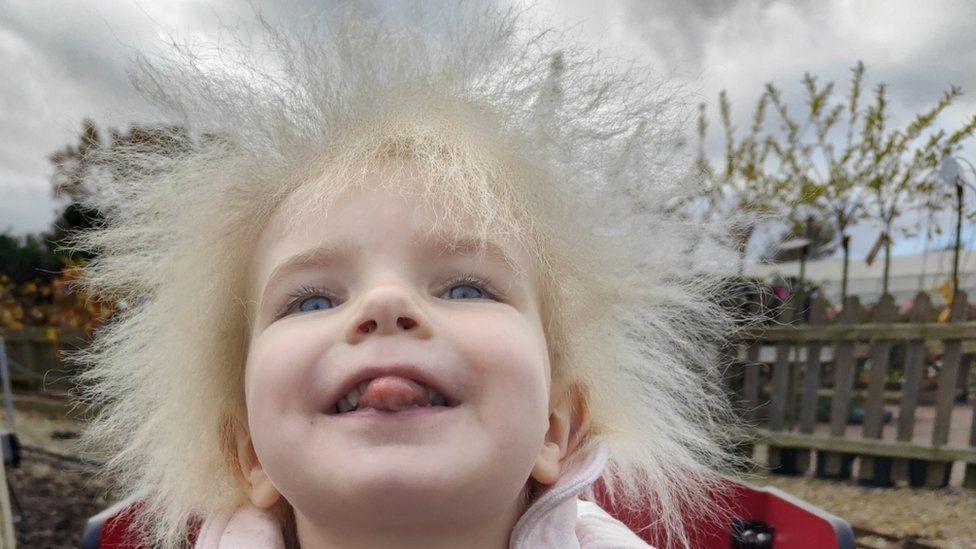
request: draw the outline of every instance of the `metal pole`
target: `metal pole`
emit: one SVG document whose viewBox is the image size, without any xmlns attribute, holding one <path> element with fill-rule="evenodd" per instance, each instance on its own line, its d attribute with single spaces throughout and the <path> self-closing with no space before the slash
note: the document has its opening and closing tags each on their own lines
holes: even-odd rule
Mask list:
<svg viewBox="0 0 976 549">
<path fill-rule="evenodd" d="M 959 257 L 959 253 L 961 246 L 961 223 L 963 203 L 963 185 L 960 177 L 957 175 L 956 182 L 957 210 L 956 237 L 954 249 L 952 280 L 952 293 L 953 299 L 959 290 L 958 279 Z"/>
<path fill-rule="evenodd" d="M 842 236 L 843 258 L 843 271 L 842 276 L 841 299 L 840 301 L 841 307 L 846 303 L 848 286 L 849 255 L 849 247 L 850 237 L 846 234 Z"/>
<path fill-rule="evenodd" d="M 6 459 L 0 459 L 0 549 L 14 549 L 16 545 L 14 527 L 5 471 Z M 0 335 L 0 378 L 1 376 L 7 426 L 9 431 L 14 431 L 14 411 L 9 379 L 9 372 L 4 338 Z"/>
<path fill-rule="evenodd" d="M 2 385 L 6 422 L 9 430 L 14 432 L 15 424 L 15 417 L 12 394 L 10 386 L 10 378 L 4 338 L 0 335 L 0 377 L 2 377 Z"/>
<path fill-rule="evenodd" d="M 813 229 L 813 225 L 814 221 L 813 216 L 808 216 L 806 220 L 805 237 L 810 241 L 801 248 L 798 283 L 799 291 L 802 296 L 797 307 L 799 318 L 803 315 L 807 309 L 807 294 L 805 290 L 805 272 L 806 262 L 814 240 Z"/>
</svg>

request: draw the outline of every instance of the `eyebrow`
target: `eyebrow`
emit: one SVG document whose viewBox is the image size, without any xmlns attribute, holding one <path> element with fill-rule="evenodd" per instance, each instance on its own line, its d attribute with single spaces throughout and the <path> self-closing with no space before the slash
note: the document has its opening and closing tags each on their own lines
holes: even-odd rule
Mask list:
<svg viewBox="0 0 976 549">
<path fill-rule="evenodd" d="M 277 265 L 268 277 L 261 294 L 261 307 L 265 308 L 269 295 L 269 290 L 293 272 L 309 266 L 325 268 L 348 260 L 359 253 L 358 249 L 350 240 L 340 240 L 299 252 L 289 257 Z M 434 234 L 432 235 L 414 235 L 413 240 L 426 248 L 439 254 L 447 254 L 461 256 L 475 256 L 483 254 L 500 262 L 513 274 L 517 272 L 516 264 L 500 245 L 490 240 L 484 241 L 471 237 Z"/>
<path fill-rule="evenodd" d="M 442 253 L 449 253 L 453 255 L 476 256 L 483 254 L 502 263 L 510 270 L 514 271 L 516 264 L 511 256 L 505 252 L 502 246 L 491 240 L 480 240 L 472 237 L 435 234 L 433 235 L 416 237 L 421 244 L 432 250 Z"/>
<path fill-rule="evenodd" d="M 327 267 L 349 259 L 356 253 L 351 241 L 341 240 L 299 252 L 289 257 L 277 265 L 268 276 L 261 293 L 261 309 L 265 307 L 270 294 L 269 290 L 280 283 L 280 281 L 295 271 L 308 266 L 321 267 Z"/>
</svg>

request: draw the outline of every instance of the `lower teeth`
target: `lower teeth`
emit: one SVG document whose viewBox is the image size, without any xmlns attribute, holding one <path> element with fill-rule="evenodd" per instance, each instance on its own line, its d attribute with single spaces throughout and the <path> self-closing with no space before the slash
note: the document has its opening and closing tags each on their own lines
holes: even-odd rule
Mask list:
<svg viewBox="0 0 976 549">
<path fill-rule="evenodd" d="M 423 406 L 419 406 L 415 404 L 403 409 L 396 410 L 396 412 L 414 409 L 414 408 L 427 407 L 445 407 L 442 405 L 430 404 Z M 363 407 L 356 407 L 351 409 L 346 412 L 342 412 L 338 410 L 337 406 L 335 410 L 338 415 L 346 413 L 369 409 L 376 409 L 371 407 L 361 408 Z M 383 410 L 388 412 L 391 410 Z"/>
</svg>

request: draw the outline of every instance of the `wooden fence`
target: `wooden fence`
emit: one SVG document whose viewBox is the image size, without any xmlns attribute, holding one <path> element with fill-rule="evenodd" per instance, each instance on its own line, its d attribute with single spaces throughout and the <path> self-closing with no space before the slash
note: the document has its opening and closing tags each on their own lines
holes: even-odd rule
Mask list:
<svg viewBox="0 0 976 549">
<path fill-rule="evenodd" d="M 881 299 L 867 315 L 856 298 L 849 298 L 838 317 L 828 323 L 824 302 L 818 299 L 810 305 L 805 325 L 794 322 L 794 310 L 789 302 L 779 309 L 775 325 L 753 331 L 738 350 L 739 367 L 730 370 L 730 385 L 745 417 L 758 426 L 761 442 L 768 444 L 770 467 L 781 474 L 800 474 L 814 464 L 817 477 L 847 479 L 854 477 L 863 484 L 877 486 L 906 485 L 932 487 L 947 486 L 953 463 L 965 463 L 962 485 L 976 489 L 976 399 L 970 398 L 968 378 L 976 351 L 976 322 L 965 319 L 968 303 L 964 292 L 956 295 L 946 322 L 934 322 L 934 311 L 927 293 L 918 294 L 905 321 L 897 322 L 897 307 L 889 295 Z"/>
<path fill-rule="evenodd" d="M 76 349 L 86 344 L 87 338 L 82 330 L 59 330 L 52 328 L 37 328 L 31 327 L 20 330 L 10 331 L 0 330 L 0 336 L 6 341 L 6 350 L 10 364 L 11 379 L 16 388 L 61 392 L 70 388 L 73 382 L 73 371 L 62 361 L 61 352 Z"/>
<path fill-rule="evenodd" d="M 817 475 L 826 478 L 853 478 L 870 485 L 946 486 L 953 463 L 964 463 L 963 485 L 976 489 L 976 402 L 967 384 L 976 351 L 976 321 L 966 320 L 967 297 L 961 293 L 955 300 L 947 322 L 935 322 L 936 314 L 926 293 L 918 294 L 906 318 L 900 320 L 895 303 L 887 295 L 867 315 L 856 298 L 849 299 L 838 317 L 828 321 L 824 301 L 814 301 L 804 315 L 805 323 L 797 324 L 791 304 L 778 309 L 778 323 L 747 334 L 737 352 L 737 367 L 729 369 L 729 385 L 746 419 L 759 426 L 759 441 L 769 446 L 769 463 L 777 473 L 796 474 L 814 466 Z M 59 352 L 85 344 L 83 332 L 57 332 L 45 329 L 27 329 L 4 333 L 14 384 L 21 387 L 60 391 L 71 385 L 73 374 L 60 359 Z"/>
</svg>

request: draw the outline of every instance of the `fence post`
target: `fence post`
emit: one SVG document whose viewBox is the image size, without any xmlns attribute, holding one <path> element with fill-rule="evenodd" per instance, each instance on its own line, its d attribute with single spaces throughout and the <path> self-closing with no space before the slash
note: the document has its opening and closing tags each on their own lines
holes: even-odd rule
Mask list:
<svg viewBox="0 0 976 549">
<path fill-rule="evenodd" d="M 12 511 L 9 496 L 6 479 L 5 464 L 0 462 L 0 549 L 14 549 L 16 545 L 15 535 Z"/>
<path fill-rule="evenodd" d="M 759 419 L 759 399 L 761 366 L 759 361 L 762 344 L 758 338 L 747 343 L 743 368 L 742 396 L 740 402 L 743 417 L 750 423 L 755 422 Z M 750 320 L 759 317 L 765 318 L 768 313 L 765 303 L 760 294 L 751 299 L 744 304 L 746 308 L 747 316 Z M 752 455 L 751 451 L 748 455 Z"/>
<path fill-rule="evenodd" d="M 966 463 L 962 485 L 967 488 L 976 489 L 976 463 Z M 974 363 L 972 354 L 966 354 L 961 357 L 961 366 L 959 374 L 961 385 L 966 386 L 970 369 Z M 971 448 L 976 448 L 976 398 L 973 398 L 972 411 L 972 416 L 968 443 Z"/>
<path fill-rule="evenodd" d="M 844 437 L 849 416 L 848 403 L 853 385 L 856 366 L 854 341 L 840 341 L 835 344 L 834 357 L 834 390 L 831 407 L 830 433 L 831 437 Z M 854 454 L 824 451 L 818 452 L 816 474 L 822 478 L 845 479 L 851 476 L 851 466 Z M 845 302 L 840 317 L 840 324 L 858 324 L 861 315 L 860 302 L 856 296 L 849 296 Z"/>
<path fill-rule="evenodd" d="M 800 400 L 799 421 L 799 432 L 805 434 L 813 434 L 815 429 L 817 405 L 817 390 L 820 386 L 822 366 L 821 362 L 822 342 L 814 341 L 807 344 L 807 352 L 805 370 L 802 380 L 802 391 Z M 824 324 L 826 317 L 826 303 L 823 297 L 819 296 L 811 303 L 809 323 L 810 326 L 820 326 Z M 809 468 L 811 451 L 807 449 L 797 449 L 797 468 L 801 471 L 805 471 Z"/>
<path fill-rule="evenodd" d="M 884 391 L 889 369 L 891 340 L 877 339 L 871 342 L 871 367 L 865 408 L 865 416 L 862 437 L 866 439 L 882 439 L 884 416 Z M 892 485 L 890 474 L 892 463 L 891 458 L 874 456 L 861 456 L 858 477 L 859 484 L 870 486 L 888 487 Z M 896 318 L 898 312 L 892 295 L 884 294 L 874 308 L 872 322 L 879 324 L 891 324 Z"/>
<path fill-rule="evenodd" d="M 963 486 L 967 488 L 976 489 L 976 463 L 967 463 L 966 465 L 963 483 Z M 970 429 L 969 444 L 970 447 L 976 447 L 976 398 L 974 398 L 972 406 L 973 410 Z"/>
<path fill-rule="evenodd" d="M 786 341 L 776 342 L 775 353 L 775 360 L 772 366 L 771 379 L 771 389 L 768 427 L 770 431 L 783 431 L 785 426 L 786 407 L 789 400 L 788 394 L 791 390 L 790 386 L 792 365 L 791 360 L 791 343 Z M 774 473 L 785 475 L 796 475 L 804 472 L 798 468 L 797 457 L 797 449 L 780 447 L 770 444 L 768 448 L 768 465 Z M 794 319 L 795 295 L 791 295 L 782 305 L 776 317 L 777 321 L 784 324 L 792 324 Z"/>
<path fill-rule="evenodd" d="M 962 341 L 958 339 L 944 340 L 942 364 L 938 379 L 935 407 L 936 415 L 932 438 L 933 446 L 947 445 L 956 387 L 956 381 L 961 361 Z M 929 461 L 926 465 L 925 483 L 926 487 L 944 487 L 948 485 L 951 472 L 952 462 L 936 461 Z M 959 322 L 965 320 L 968 302 L 966 293 L 962 291 L 957 291 L 952 299 L 949 322 Z"/>
<path fill-rule="evenodd" d="M 761 342 L 757 340 L 750 343 L 746 353 L 746 363 L 744 366 L 744 377 L 743 386 L 742 405 L 744 409 L 744 415 L 748 420 L 753 421 L 758 419 L 760 372 L 760 367 L 759 360 L 761 348 Z"/>
<path fill-rule="evenodd" d="M 774 431 L 780 431 L 784 429 L 786 416 L 786 406 L 791 378 L 791 342 L 783 341 L 775 343 L 775 359 L 772 370 L 769 423 L 769 430 Z M 794 300 L 791 298 L 784 303 L 776 319 L 784 324 L 792 324 Z"/>
<path fill-rule="evenodd" d="M 903 372 L 902 395 L 899 412 L 897 440 L 907 442 L 912 440 L 915 422 L 915 413 L 924 372 L 926 348 L 924 340 L 916 339 L 907 343 Z M 895 458 L 892 463 L 892 481 L 906 480 L 911 487 L 919 487 L 925 484 L 925 462 L 921 460 Z M 931 307 L 930 299 L 927 293 L 921 292 L 916 295 L 910 315 L 911 322 L 920 323 L 927 321 Z"/>
<path fill-rule="evenodd" d="M 720 348 L 718 356 L 718 364 L 721 369 L 721 383 L 729 402 L 734 408 L 737 417 L 741 417 L 743 412 L 740 394 L 743 388 L 744 362 L 739 358 L 740 346 L 736 343 L 728 342 Z M 755 441 L 750 438 L 746 440 L 735 441 L 734 446 L 735 452 L 743 457 L 752 458 L 754 454 Z"/>
</svg>

